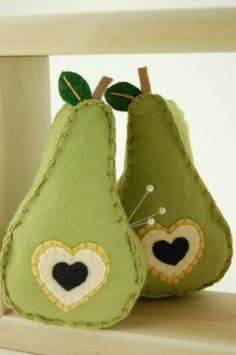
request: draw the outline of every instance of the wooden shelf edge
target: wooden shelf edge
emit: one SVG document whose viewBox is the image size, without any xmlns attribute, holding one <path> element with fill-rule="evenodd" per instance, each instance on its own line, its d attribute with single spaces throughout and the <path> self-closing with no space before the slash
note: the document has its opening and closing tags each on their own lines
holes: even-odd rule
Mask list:
<svg viewBox="0 0 236 355">
<path fill-rule="evenodd" d="M 56 15 L 13 17 L 0 17 L 0 56 L 79 54 L 107 54 L 130 53 L 203 52 L 229 52 L 236 51 L 236 7 L 228 8 L 193 9 L 185 10 L 164 10 L 94 13 L 86 13 L 67 15 Z"/>
<path fill-rule="evenodd" d="M 47 355 L 63 355 L 67 354 L 74 355 L 80 353 L 84 355 L 99 353 L 106 355 L 116 355 L 120 354 L 129 355 L 140 355 L 146 353 L 153 355 L 158 352 L 172 355 L 185 353 L 198 354 L 235 354 L 236 344 L 236 295 L 204 291 L 179 298 L 160 300 L 143 300 L 138 302 L 131 315 L 122 322 L 109 329 L 97 330 L 75 329 L 71 328 L 50 326 L 24 319 L 17 316 L 11 311 L 0 319 L 0 347 L 9 349 L 25 351 Z"/>
</svg>

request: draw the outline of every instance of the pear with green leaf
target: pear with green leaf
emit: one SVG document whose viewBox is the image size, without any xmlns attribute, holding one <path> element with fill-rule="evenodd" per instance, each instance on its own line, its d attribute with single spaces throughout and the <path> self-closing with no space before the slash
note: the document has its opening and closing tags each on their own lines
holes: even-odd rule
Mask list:
<svg viewBox="0 0 236 355">
<path fill-rule="evenodd" d="M 140 293 L 146 276 L 146 263 L 140 241 L 128 224 L 117 193 L 115 174 L 115 132 L 114 117 L 109 106 L 100 99 L 110 80 L 104 77 L 92 94 L 87 82 L 78 74 L 64 71 L 59 78 L 59 91 L 66 103 L 58 113 L 51 127 L 40 167 L 31 189 L 21 204 L 7 231 L 1 254 L 1 287 L 6 305 L 24 317 L 44 323 L 77 327 L 100 328 L 111 326 L 127 316 Z"/>
<path fill-rule="evenodd" d="M 125 167 L 118 185 L 119 194 L 124 208 L 129 219 L 129 223 L 140 237 L 148 264 L 148 275 L 141 295 L 149 297 L 163 297 L 171 295 L 181 295 L 190 291 L 199 290 L 211 285 L 221 279 L 230 265 L 232 254 L 232 243 L 230 230 L 228 225 L 199 175 L 193 163 L 187 125 L 183 113 L 173 101 L 167 100 L 159 95 L 152 94 L 146 67 L 139 69 L 141 90 L 126 82 L 117 83 L 107 89 L 105 96 L 108 103 L 114 108 L 121 111 L 128 111 L 128 132 L 126 152 Z"/>
</svg>

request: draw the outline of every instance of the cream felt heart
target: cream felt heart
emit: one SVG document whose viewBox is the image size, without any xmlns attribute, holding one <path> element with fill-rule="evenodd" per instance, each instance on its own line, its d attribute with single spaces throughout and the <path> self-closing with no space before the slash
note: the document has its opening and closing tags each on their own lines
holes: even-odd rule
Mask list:
<svg viewBox="0 0 236 355">
<path fill-rule="evenodd" d="M 158 277 L 163 281 L 170 283 L 177 283 L 187 274 L 191 271 L 201 257 L 204 249 L 204 236 L 202 231 L 198 224 L 189 219 L 180 219 L 168 229 L 160 224 L 156 224 L 151 226 L 147 225 L 139 231 L 139 235 L 142 239 L 143 248 L 147 258 L 149 270 L 153 275 Z"/>
<path fill-rule="evenodd" d="M 62 242 L 54 240 L 50 240 L 37 247 L 32 257 L 32 271 L 39 284 L 52 302 L 53 302 L 65 312 L 70 310 L 89 300 L 105 283 L 107 279 L 109 271 L 109 261 L 107 255 L 101 247 L 93 243 L 83 243 L 71 249 Z"/>
</svg>

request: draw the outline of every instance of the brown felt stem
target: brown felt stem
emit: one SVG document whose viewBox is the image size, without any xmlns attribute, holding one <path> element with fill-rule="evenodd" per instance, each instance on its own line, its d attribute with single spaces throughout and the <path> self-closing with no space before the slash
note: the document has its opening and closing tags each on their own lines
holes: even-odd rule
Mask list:
<svg viewBox="0 0 236 355">
<path fill-rule="evenodd" d="M 114 79 L 105 76 L 103 77 L 102 77 L 97 86 L 95 90 L 94 89 L 93 98 L 96 99 L 101 99 L 101 98 L 103 95 L 106 89 L 113 80 Z"/>
<path fill-rule="evenodd" d="M 138 68 L 138 71 L 140 82 L 142 94 L 143 93 L 151 92 L 151 88 L 149 79 L 147 69 L 147 67 L 141 67 L 143 68 Z"/>
</svg>

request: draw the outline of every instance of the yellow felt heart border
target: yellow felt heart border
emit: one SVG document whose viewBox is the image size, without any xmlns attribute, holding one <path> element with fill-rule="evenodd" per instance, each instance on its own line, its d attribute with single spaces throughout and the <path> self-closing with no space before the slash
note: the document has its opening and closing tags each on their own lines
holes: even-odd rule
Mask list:
<svg viewBox="0 0 236 355">
<path fill-rule="evenodd" d="M 100 246 L 94 243 L 89 242 L 85 243 L 82 243 L 75 247 L 71 248 L 67 246 L 67 245 L 60 241 L 54 240 L 49 240 L 42 244 L 37 247 L 32 257 L 32 271 L 39 284 L 42 288 L 45 293 L 54 304 L 55 304 L 65 312 L 67 312 L 89 300 L 97 291 L 103 287 L 107 280 L 110 268 L 110 263 L 106 253 Z M 102 259 L 106 267 L 106 271 L 103 279 L 99 284 L 86 295 L 78 301 L 66 306 L 50 291 L 42 280 L 40 276 L 39 270 L 38 268 L 40 256 L 45 253 L 49 249 L 54 247 L 58 247 L 64 250 L 72 256 L 73 256 L 82 250 L 91 250 L 99 255 Z"/>
<path fill-rule="evenodd" d="M 205 244 L 204 235 L 202 230 L 197 223 L 190 219 L 183 218 L 177 221 L 168 228 L 158 223 L 151 225 L 145 225 L 141 230 L 137 231 L 139 236 L 142 240 L 150 230 L 162 230 L 169 235 L 173 233 L 178 227 L 183 226 L 191 225 L 195 228 L 199 236 L 200 240 L 198 251 L 196 253 L 194 258 L 190 264 L 178 275 L 171 277 L 168 276 L 164 273 L 157 270 L 152 266 L 148 264 L 148 269 L 151 274 L 170 284 L 176 284 L 184 277 L 189 273 L 198 262 L 202 256 Z"/>
</svg>

